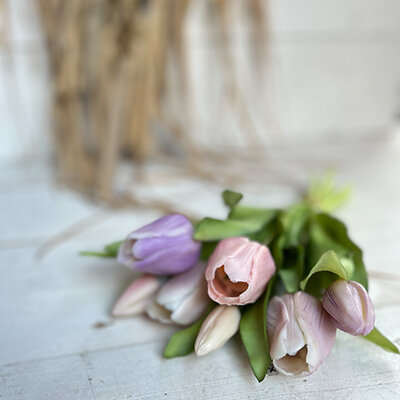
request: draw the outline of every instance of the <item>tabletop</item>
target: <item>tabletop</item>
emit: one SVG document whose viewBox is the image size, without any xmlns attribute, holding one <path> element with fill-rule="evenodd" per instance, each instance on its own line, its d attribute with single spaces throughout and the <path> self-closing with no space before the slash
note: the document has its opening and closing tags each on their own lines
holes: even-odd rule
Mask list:
<svg viewBox="0 0 400 400">
<path fill-rule="evenodd" d="M 159 209 L 129 208 L 116 211 L 95 203 L 56 184 L 50 166 L 35 164 L 31 165 L 14 165 L 0 170 L 0 249 L 2 278 L 0 282 L 0 398 L 9 399 L 254 399 L 400 399 L 400 357 L 384 351 L 365 340 L 338 332 L 335 347 L 318 371 L 305 378 L 292 378 L 281 375 L 269 376 L 260 384 L 253 377 L 246 355 L 237 336 L 222 348 L 204 357 L 191 356 L 167 360 L 162 357 L 163 349 L 176 328 L 154 322 L 143 316 L 121 319 L 112 319 L 109 311 L 120 294 L 136 276 L 134 272 L 110 259 L 85 258 L 78 255 L 81 250 L 95 250 L 109 242 L 124 238 L 127 233 L 161 215 Z M 245 202 L 274 206 L 287 204 L 298 196 L 297 188 L 304 184 L 311 174 L 320 173 L 331 164 L 336 170 L 339 181 L 353 183 L 354 195 L 350 202 L 339 211 L 338 216 L 348 224 L 351 238 L 363 248 L 370 281 L 370 292 L 376 308 L 376 324 L 391 340 L 400 345 L 400 254 L 399 249 L 400 227 L 400 144 L 393 140 L 368 144 L 280 150 L 273 153 L 271 164 L 277 162 L 278 167 L 265 169 L 265 185 L 256 185 L 243 181 L 232 186 L 246 194 Z M 185 212 L 222 218 L 226 213 L 219 196 L 224 184 L 179 174 L 170 169 L 168 178 L 164 165 L 154 165 L 146 173 L 148 179 L 142 180 L 133 190 L 144 199 L 162 199 Z M 291 178 L 289 182 L 282 178 L 282 171 Z"/>
</svg>

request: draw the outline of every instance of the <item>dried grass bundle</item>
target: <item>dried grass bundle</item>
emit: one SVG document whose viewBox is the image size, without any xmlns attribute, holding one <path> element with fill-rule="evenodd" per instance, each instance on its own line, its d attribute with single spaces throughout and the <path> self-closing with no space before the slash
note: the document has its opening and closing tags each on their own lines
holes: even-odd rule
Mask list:
<svg viewBox="0 0 400 400">
<path fill-rule="evenodd" d="M 194 147 L 190 142 L 181 121 L 174 120 L 163 107 L 163 100 L 168 89 L 166 61 L 172 58 L 176 72 L 180 77 L 177 89 L 181 95 L 183 113 L 185 109 L 186 74 L 183 31 L 185 19 L 191 0 L 36 0 L 40 11 L 48 47 L 52 74 L 54 127 L 53 131 L 57 156 L 58 175 L 62 181 L 97 198 L 108 200 L 113 198 L 113 183 L 116 166 L 121 157 L 127 157 L 139 163 L 147 158 L 154 149 L 159 149 L 152 127 L 153 122 L 157 121 L 169 129 L 174 139 L 189 153 L 195 153 Z M 230 22 L 227 11 L 230 5 L 228 0 L 209 0 L 209 4 L 214 10 L 221 28 L 221 40 L 225 41 Z M 262 0 L 247 0 L 245 4 L 261 39 L 265 25 L 261 13 Z M 229 57 L 225 57 L 226 66 L 230 63 Z"/>
</svg>

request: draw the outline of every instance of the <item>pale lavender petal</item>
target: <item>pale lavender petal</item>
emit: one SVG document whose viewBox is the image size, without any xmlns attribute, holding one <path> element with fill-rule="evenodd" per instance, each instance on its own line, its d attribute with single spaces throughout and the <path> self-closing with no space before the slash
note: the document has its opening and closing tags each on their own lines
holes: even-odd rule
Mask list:
<svg viewBox="0 0 400 400">
<path fill-rule="evenodd" d="M 136 240 L 133 246 L 132 251 L 135 259 L 144 259 L 153 255 L 166 249 L 173 248 L 180 250 L 187 247 L 189 245 L 190 247 L 194 243 L 198 246 L 200 245 L 194 242 L 190 236 L 184 235 L 174 237 L 169 237 L 165 236 L 161 237 L 152 237 Z"/>
<path fill-rule="evenodd" d="M 303 333 L 307 347 L 306 360 L 310 373 L 317 369 L 324 359 L 328 356 L 332 349 L 335 341 L 336 329 L 330 317 L 323 308 L 319 300 L 304 292 L 297 292 L 294 294 L 295 314 L 300 327 Z"/>
<path fill-rule="evenodd" d="M 132 232 L 128 237 L 135 239 L 139 239 L 151 237 L 160 237 L 165 236 L 169 237 L 174 236 L 187 235 L 192 236 L 193 232 L 193 226 L 188 218 L 180 214 L 172 214 L 162 217 L 151 223 L 142 227 L 139 229 Z"/>
<path fill-rule="evenodd" d="M 374 327 L 375 321 L 375 315 L 374 306 L 372 301 L 368 293 L 362 285 L 355 281 L 351 281 L 348 283 L 357 289 L 363 308 L 363 316 L 364 324 L 362 332 L 361 330 L 361 335 L 365 336 L 371 332 Z"/>
<path fill-rule="evenodd" d="M 374 323 L 374 308 L 371 300 L 367 292 L 362 285 L 354 281 L 348 282 L 340 278 L 331 284 L 324 294 L 322 301 L 323 307 L 332 317 L 337 328 L 354 335 L 366 335 L 373 329 Z"/>
<path fill-rule="evenodd" d="M 267 317 L 267 329 L 271 358 L 276 369 L 286 375 L 306 376 L 316 370 L 332 349 L 334 342 L 336 329 L 329 316 L 323 309 L 319 301 L 313 297 L 303 292 L 298 292 L 294 294 L 287 294 L 280 297 L 275 297 L 269 302 Z"/>
<path fill-rule="evenodd" d="M 140 270 L 156 274 L 176 274 L 185 271 L 194 265 L 197 261 L 199 257 L 201 245 L 198 242 L 188 241 L 187 245 L 183 247 L 174 247 L 168 248 L 153 254 L 145 259 L 136 261 L 134 267 L 136 270 Z"/>
<path fill-rule="evenodd" d="M 193 240 L 192 236 L 193 232 L 193 227 L 189 220 L 182 215 L 174 214 L 162 218 L 131 233 L 119 249 L 117 260 L 122 263 L 133 269 L 156 274 L 175 274 L 183 271 L 193 266 L 199 257 L 201 244 Z"/>
<path fill-rule="evenodd" d="M 303 335 L 295 315 L 295 308 L 293 295 L 287 294 L 280 297 L 274 297 L 269 304 L 267 318 L 267 324 L 268 338 L 270 345 L 270 353 L 272 358 L 277 361 L 276 365 L 279 370 L 279 360 L 287 355 L 291 356 L 295 356 L 297 352 L 303 348 L 305 344 Z"/>
</svg>

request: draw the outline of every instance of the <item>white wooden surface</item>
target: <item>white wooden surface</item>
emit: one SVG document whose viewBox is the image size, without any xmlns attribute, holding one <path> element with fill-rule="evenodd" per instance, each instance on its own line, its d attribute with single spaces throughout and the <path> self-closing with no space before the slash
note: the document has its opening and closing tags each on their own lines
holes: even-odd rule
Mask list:
<svg viewBox="0 0 400 400">
<path fill-rule="evenodd" d="M 315 374 L 304 379 L 288 378 L 280 375 L 268 377 L 260 384 L 253 377 L 239 339 L 234 339 L 225 347 L 203 358 L 192 356 L 170 360 L 162 359 L 162 350 L 175 328 L 155 323 L 143 317 L 113 320 L 109 316 L 110 307 L 135 274 L 114 261 L 79 257 L 77 253 L 83 249 L 96 249 L 160 215 L 154 211 L 135 210 L 114 212 L 102 209 L 53 184 L 49 170 L 40 167 L 0 169 L 0 322 L 0 398 L 9 399 L 213 399 L 396 399 L 400 398 L 400 357 L 387 353 L 362 339 L 339 333 L 333 352 Z M 391 339 L 400 345 L 400 254 L 399 249 L 400 227 L 400 145 L 392 142 L 340 148 L 306 148 L 275 152 L 273 157 L 278 168 L 283 168 L 302 184 L 310 172 L 322 172 L 327 165 L 336 166 L 340 180 L 354 182 L 355 197 L 339 214 L 350 226 L 351 237 L 365 249 L 365 259 L 371 275 L 371 294 L 375 303 L 377 324 Z M 142 184 L 135 189 L 143 196 L 157 196 L 174 202 L 178 207 L 201 214 L 224 216 L 224 210 L 218 196 L 222 186 L 194 181 L 177 173 L 171 175 L 167 183 Z M 246 190 L 248 202 L 274 205 L 287 202 L 296 196 L 295 192 L 266 172 L 264 186 L 239 184 L 236 188 Z M 48 252 L 42 259 L 37 259 L 37 250 L 47 239 L 72 226 L 76 227 L 86 224 L 86 229 Z M 153 167 L 153 179 L 166 172 Z"/>
</svg>

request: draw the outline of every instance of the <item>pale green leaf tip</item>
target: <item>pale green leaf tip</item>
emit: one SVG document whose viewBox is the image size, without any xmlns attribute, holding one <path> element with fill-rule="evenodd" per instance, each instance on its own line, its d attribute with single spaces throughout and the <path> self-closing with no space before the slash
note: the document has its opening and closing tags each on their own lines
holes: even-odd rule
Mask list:
<svg viewBox="0 0 400 400">
<path fill-rule="evenodd" d="M 347 185 L 340 187 L 335 187 L 335 174 L 334 170 L 327 170 L 321 178 L 313 178 L 310 183 L 307 193 L 305 197 L 306 201 L 313 206 L 318 209 L 325 212 L 332 212 L 346 203 L 350 198 L 353 192 L 353 189 L 351 185 Z"/>
</svg>

